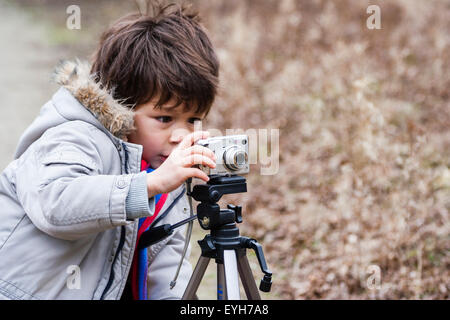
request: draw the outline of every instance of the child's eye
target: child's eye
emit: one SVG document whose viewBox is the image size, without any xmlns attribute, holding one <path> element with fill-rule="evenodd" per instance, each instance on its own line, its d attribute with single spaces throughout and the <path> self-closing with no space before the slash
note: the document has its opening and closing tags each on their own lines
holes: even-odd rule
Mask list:
<svg viewBox="0 0 450 320">
<path fill-rule="evenodd" d="M 169 116 L 160 116 L 155 118 L 157 119 L 157 120 L 161 122 L 166 123 L 170 122 L 173 119 Z"/>
</svg>

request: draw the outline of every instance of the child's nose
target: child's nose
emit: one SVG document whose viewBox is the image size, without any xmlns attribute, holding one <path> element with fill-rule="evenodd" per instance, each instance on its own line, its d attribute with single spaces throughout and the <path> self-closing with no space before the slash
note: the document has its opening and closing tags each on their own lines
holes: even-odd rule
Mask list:
<svg viewBox="0 0 450 320">
<path fill-rule="evenodd" d="M 189 134 L 189 131 L 184 129 L 176 129 L 178 130 L 174 130 L 171 135 L 170 142 L 175 143 L 177 144 L 181 142 L 186 135 Z"/>
<path fill-rule="evenodd" d="M 175 143 L 177 144 L 181 142 L 183 138 L 182 136 L 172 136 L 170 140 L 171 143 Z"/>
</svg>

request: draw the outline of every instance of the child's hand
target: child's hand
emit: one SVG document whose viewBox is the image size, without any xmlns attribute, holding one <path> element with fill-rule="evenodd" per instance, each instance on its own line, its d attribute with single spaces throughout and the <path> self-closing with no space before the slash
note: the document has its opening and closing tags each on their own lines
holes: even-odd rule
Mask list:
<svg viewBox="0 0 450 320">
<path fill-rule="evenodd" d="M 205 131 L 197 131 L 186 136 L 159 167 L 153 171 L 147 174 L 147 181 L 148 197 L 150 198 L 160 193 L 167 193 L 177 188 L 189 178 L 194 177 L 201 179 L 206 182 L 210 179 L 203 171 L 198 168 L 191 168 L 195 165 L 201 165 L 208 166 L 212 168 L 216 167 L 215 161 L 216 161 L 213 151 L 205 147 L 198 145 L 193 145 L 197 140 L 204 139 L 209 137 L 209 132 Z"/>
</svg>

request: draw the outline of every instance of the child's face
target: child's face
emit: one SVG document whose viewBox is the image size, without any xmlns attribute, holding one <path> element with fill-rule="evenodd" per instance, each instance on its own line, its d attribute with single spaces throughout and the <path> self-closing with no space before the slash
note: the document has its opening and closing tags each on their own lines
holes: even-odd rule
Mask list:
<svg viewBox="0 0 450 320">
<path fill-rule="evenodd" d="M 194 122 L 203 120 L 205 114 L 197 114 L 191 111 L 187 112 L 183 112 L 183 104 L 175 108 L 169 109 L 164 106 L 160 109 L 154 107 L 155 103 L 152 101 L 145 104 L 140 105 L 135 108 L 135 112 L 134 121 L 136 130 L 127 137 L 129 142 L 142 145 L 143 147 L 143 159 L 150 164 L 153 169 L 157 168 L 162 164 L 172 151 L 182 140 L 186 135 L 194 131 Z M 172 106 L 169 102 L 167 105 Z"/>
</svg>

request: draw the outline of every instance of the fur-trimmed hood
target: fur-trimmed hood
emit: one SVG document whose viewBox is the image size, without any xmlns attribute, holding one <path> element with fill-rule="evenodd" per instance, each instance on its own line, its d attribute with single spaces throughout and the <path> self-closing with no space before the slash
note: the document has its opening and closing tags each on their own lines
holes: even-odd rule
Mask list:
<svg viewBox="0 0 450 320">
<path fill-rule="evenodd" d="M 133 108 L 125 105 L 113 98 L 112 94 L 95 81 L 93 75 L 90 74 L 90 66 L 88 62 L 77 60 L 72 61 L 63 61 L 56 67 L 53 76 L 53 81 L 62 86 L 53 96 L 51 100 L 42 107 L 39 115 L 25 131 L 21 137 L 13 159 L 16 159 L 22 155 L 34 141 L 38 139 L 49 129 L 57 126 L 69 121 L 81 121 L 89 123 L 95 126 L 100 130 L 108 132 L 114 138 L 126 141 L 129 134 L 135 129 L 134 124 L 134 113 Z"/>
<path fill-rule="evenodd" d="M 114 99 L 109 91 L 101 87 L 99 83 L 95 81 L 90 73 L 91 66 L 85 61 L 77 60 L 71 61 L 62 61 L 56 68 L 53 77 L 54 81 L 65 88 L 85 107 L 92 112 L 99 122 L 115 136 L 122 139 L 128 135 L 134 128 L 133 112 L 131 108 L 121 104 L 120 101 Z"/>
</svg>

